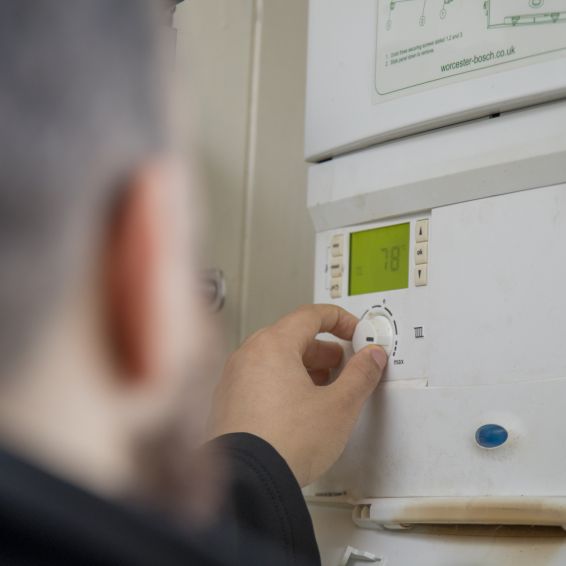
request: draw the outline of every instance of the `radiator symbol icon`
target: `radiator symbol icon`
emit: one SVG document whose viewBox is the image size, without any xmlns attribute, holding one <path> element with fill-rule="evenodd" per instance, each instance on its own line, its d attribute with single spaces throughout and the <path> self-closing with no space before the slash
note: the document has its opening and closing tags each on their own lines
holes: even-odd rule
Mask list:
<svg viewBox="0 0 566 566">
<path fill-rule="evenodd" d="M 415 338 L 417 339 L 424 338 L 424 336 L 423 327 L 421 326 L 417 327 L 414 327 L 415 334 Z"/>
</svg>

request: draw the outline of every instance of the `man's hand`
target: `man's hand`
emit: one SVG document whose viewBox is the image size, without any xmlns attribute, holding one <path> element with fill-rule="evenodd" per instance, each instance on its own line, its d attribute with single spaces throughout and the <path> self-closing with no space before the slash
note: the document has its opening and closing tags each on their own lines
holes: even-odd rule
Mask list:
<svg viewBox="0 0 566 566">
<path fill-rule="evenodd" d="M 331 305 L 304 306 L 274 324 L 253 334 L 229 359 L 216 395 L 212 421 L 213 436 L 236 432 L 252 433 L 269 442 L 285 459 L 302 487 L 314 481 L 334 463 L 343 450 L 364 402 L 376 387 L 387 363 L 387 354 L 378 346 L 369 346 L 352 357 L 336 380 L 327 385 L 330 369 L 340 366 L 343 353 L 340 344 L 315 339 L 318 333 L 327 332 L 343 339 L 351 340 L 358 319 L 345 310 Z"/>
</svg>

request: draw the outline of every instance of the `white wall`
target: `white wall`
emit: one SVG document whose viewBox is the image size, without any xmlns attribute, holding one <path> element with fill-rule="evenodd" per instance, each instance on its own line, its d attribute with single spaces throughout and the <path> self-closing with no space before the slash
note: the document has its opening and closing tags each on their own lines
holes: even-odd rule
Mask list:
<svg viewBox="0 0 566 566">
<path fill-rule="evenodd" d="M 191 99 L 187 101 L 187 112 L 194 116 L 193 126 L 199 160 L 203 169 L 210 211 L 210 228 L 207 253 L 210 267 L 221 267 L 226 274 L 229 293 L 223 314 L 229 345 L 233 346 L 237 339 L 240 326 L 240 301 L 242 276 L 245 200 L 247 172 L 247 145 L 249 126 L 249 105 L 254 24 L 254 8 L 252 0 L 186 0 L 176 9 L 175 24 L 178 30 L 177 57 L 180 73 L 189 85 Z"/>
<path fill-rule="evenodd" d="M 312 300 L 313 231 L 306 209 L 306 166 L 303 159 L 304 104 L 306 66 L 307 0 L 186 0 L 177 10 L 178 55 L 181 72 L 190 81 L 198 151 L 203 165 L 210 208 L 210 227 L 208 257 L 211 266 L 221 267 L 227 276 L 228 298 L 223 315 L 229 347 L 234 347 L 247 335 L 299 305 Z"/>
</svg>

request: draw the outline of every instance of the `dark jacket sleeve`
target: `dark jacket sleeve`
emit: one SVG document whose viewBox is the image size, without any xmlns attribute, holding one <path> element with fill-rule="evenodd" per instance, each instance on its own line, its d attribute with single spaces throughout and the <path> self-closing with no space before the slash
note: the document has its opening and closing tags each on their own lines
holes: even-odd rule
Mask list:
<svg viewBox="0 0 566 566">
<path fill-rule="evenodd" d="M 245 530 L 253 530 L 256 534 L 280 547 L 284 551 L 288 565 L 303 564 L 320 565 L 320 558 L 311 519 L 299 485 L 286 462 L 270 444 L 255 435 L 244 433 L 235 433 L 218 437 L 209 443 L 208 448 L 220 451 L 229 469 L 231 481 L 231 512 L 237 523 Z"/>
</svg>

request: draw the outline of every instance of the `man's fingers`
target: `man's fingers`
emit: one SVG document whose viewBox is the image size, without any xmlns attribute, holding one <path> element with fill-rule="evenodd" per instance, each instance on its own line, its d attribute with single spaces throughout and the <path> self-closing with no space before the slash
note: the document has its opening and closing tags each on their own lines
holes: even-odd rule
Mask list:
<svg viewBox="0 0 566 566">
<path fill-rule="evenodd" d="M 347 406 L 351 406 L 354 410 L 358 410 L 364 402 L 374 390 L 380 381 L 388 360 L 387 355 L 381 347 L 377 346 L 369 346 L 360 351 L 351 358 L 338 378 L 330 387 L 337 396 L 339 401 Z"/>
<path fill-rule="evenodd" d="M 303 355 L 303 362 L 306 367 L 313 370 L 322 369 L 335 368 L 339 366 L 342 359 L 343 353 L 342 347 L 338 343 L 318 340 L 313 340 L 308 345 Z"/>
<path fill-rule="evenodd" d="M 354 315 L 335 305 L 320 304 L 303 306 L 280 320 L 275 326 L 278 331 L 295 340 L 301 351 L 305 352 L 309 344 L 317 334 L 327 332 L 346 340 L 351 340 L 358 320 Z"/>
</svg>

